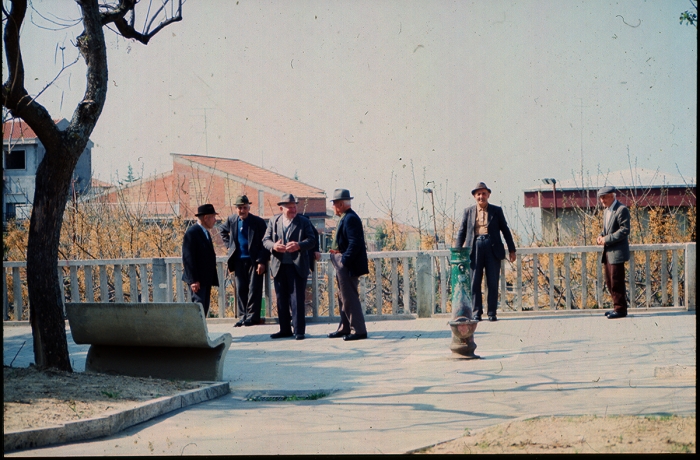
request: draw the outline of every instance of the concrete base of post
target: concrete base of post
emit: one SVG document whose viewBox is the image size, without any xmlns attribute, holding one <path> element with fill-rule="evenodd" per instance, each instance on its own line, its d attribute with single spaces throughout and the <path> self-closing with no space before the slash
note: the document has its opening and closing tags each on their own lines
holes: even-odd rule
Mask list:
<svg viewBox="0 0 700 460">
<path fill-rule="evenodd" d="M 473 354 L 477 346 L 474 340 L 474 333 L 478 324 L 478 321 L 464 317 L 460 317 L 448 322 L 449 325 L 452 331 L 452 341 L 450 345 L 450 350 L 464 358 L 469 359 L 479 359 L 480 356 Z"/>
</svg>

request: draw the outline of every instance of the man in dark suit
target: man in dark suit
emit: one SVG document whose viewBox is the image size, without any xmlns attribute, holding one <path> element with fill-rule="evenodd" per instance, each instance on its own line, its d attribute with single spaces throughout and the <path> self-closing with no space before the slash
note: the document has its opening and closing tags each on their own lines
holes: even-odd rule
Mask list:
<svg viewBox="0 0 700 460">
<path fill-rule="evenodd" d="M 263 241 L 264 247 L 271 253 L 270 268 L 274 281 L 277 303 L 280 331 L 271 335 L 272 339 L 295 336 L 296 340 L 303 340 L 305 336 L 305 292 L 308 276 L 310 272 L 309 251 L 315 247 L 314 230 L 309 219 L 297 213 L 297 199 L 291 194 L 284 194 L 278 204 L 282 212 L 269 221 Z"/>
<path fill-rule="evenodd" d="M 216 264 L 216 255 L 209 230 L 214 227 L 217 214 L 212 204 L 205 204 L 198 207 L 198 211 L 195 215 L 198 223 L 193 225 L 185 232 L 182 248 L 183 272 L 182 279 L 190 288 L 192 302 L 201 302 L 206 317 L 209 311 L 211 286 L 219 286 Z"/>
<path fill-rule="evenodd" d="M 235 327 L 256 325 L 260 323 L 263 279 L 269 257 L 269 251 L 263 247 L 262 241 L 266 231 L 266 224 L 263 219 L 250 213 L 250 201 L 246 195 L 238 196 L 235 203 L 237 210 L 237 215 L 231 215 L 219 228 L 222 239 L 228 248 L 228 258 L 227 263 L 229 271 L 234 274 L 237 299 L 237 306 L 239 321 L 235 323 Z"/>
<path fill-rule="evenodd" d="M 340 315 L 340 323 L 337 330 L 328 334 L 329 338 L 342 337 L 347 341 L 367 339 L 367 332 L 364 317 L 358 291 L 359 277 L 369 273 L 367 255 L 362 222 L 358 215 L 351 209 L 351 202 L 353 198 L 347 189 L 335 189 L 332 201 L 335 214 L 340 217 L 333 245 L 330 251 L 331 262 L 336 270 L 336 279 L 338 286 L 338 296 Z"/>
<path fill-rule="evenodd" d="M 509 260 L 513 263 L 516 259 L 516 250 L 512 235 L 506 221 L 502 208 L 488 203 L 491 191 L 483 182 L 479 182 L 472 192 L 477 204 L 465 209 L 456 242 L 456 247 L 460 248 L 466 243 L 470 249 L 471 289 L 474 306 L 475 320 L 481 321 L 483 309 L 481 286 L 485 270 L 488 293 L 487 304 L 489 321 L 497 321 L 498 284 L 500 272 L 501 260 L 505 259 L 505 251 L 500 233 L 504 235 L 509 253 Z"/>
<path fill-rule="evenodd" d="M 630 232 L 630 213 L 627 207 L 616 199 L 616 189 L 610 185 L 600 189 L 597 194 L 601 205 L 605 208 L 604 215 L 603 230 L 597 238 L 596 243 L 604 247 L 601 261 L 604 267 L 605 281 L 612 298 L 614 310 L 605 313 L 609 320 L 627 317 L 627 306 L 624 263 L 629 260 L 630 256 L 628 236 Z"/>
</svg>

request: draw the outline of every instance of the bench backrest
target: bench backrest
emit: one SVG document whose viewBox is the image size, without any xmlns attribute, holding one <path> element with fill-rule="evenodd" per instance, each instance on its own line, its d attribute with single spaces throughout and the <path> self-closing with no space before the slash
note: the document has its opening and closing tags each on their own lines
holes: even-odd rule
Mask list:
<svg viewBox="0 0 700 460">
<path fill-rule="evenodd" d="M 66 303 L 66 311 L 73 339 L 76 344 L 84 344 L 130 346 L 209 347 L 213 345 L 209 338 L 203 309 L 200 303 Z"/>
</svg>

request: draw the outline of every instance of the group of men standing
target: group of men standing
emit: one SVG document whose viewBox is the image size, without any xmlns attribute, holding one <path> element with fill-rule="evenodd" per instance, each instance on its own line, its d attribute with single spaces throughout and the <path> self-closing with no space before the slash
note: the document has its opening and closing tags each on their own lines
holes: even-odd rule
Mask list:
<svg viewBox="0 0 700 460">
<path fill-rule="evenodd" d="M 218 229 L 228 249 L 228 269 L 234 275 L 239 319 L 235 326 L 252 326 L 260 323 L 263 277 L 269 265 L 275 288 L 280 330 L 271 335 L 272 339 L 292 337 L 299 341 L 305 339 L 305 289 L 313 258 L 320 259 L 318 233 L 307 217 L 297 213 L 297 199 L 291 194 L 285 194 L 277 204 L 281 212 L 265 224 L 263 219 L 250 213 L 250 202 L 246 195 L 238 197 L 235 204 L 238 213 L 229 217 Z M 489 203 L 491 191 L 484 182 L 479 182 L 471 192 L 477 203 L 464 210 L 455 246 L 470 248 L 471 289 L 474 319 L 481 321 L 483 316 L 482 281 L 485 275 L 487 287 L 487 313 L 489 321 L 497 321 L 498 288 L 501 260 L 507 258 L 501 235 L 505 238 L 509 262 L 516 262 L 516 248 L 502 208 Z M 336 189 L 331 201 L 336 215 L 340 218 L 329 254 L 336 273 L 340 311 L 340 325 L 327 336 L 350 341 L 368 338 L 358 290 L 359 277 L 369 273 L 366 247 L 361 219 L 351 208 L 352 197 L 347 189 Z M 627 307 L 624 263 L 629 260 L 630 214 L 628 208 L 616 199 L 616 189 L 610 185 L 599 189 L 597 196 L 604 210 L 604 219 L 601 233 L 596 237 L 596 244 L 603 246 L 602 258 L 606 285 L 613 301 L 613 310 L 604 313 L 609 320 L 627 317 Z M 193 302 L 201 302 L 206 316 L 209 308 L 211 286 L 218 286 L 215 251 L 209 231 L 214 227 L 217 214 L 210 203 L 198 207 L 197 223 L 186 232 L 183 243 L 183 279 L 190 288 Z"/>
<path fill-rule="evenodd" d="M 280 330 L 269 337 L 273 339 L 293 337 L 297 340 L 305 339 L 305 293 L 308 276 L 313 266 L 312 259 L 320 260 L 318 232 L 307 217 L 297 213 L 297 198 L 292 194 L 284 194 L 278 204 L 280 212 L 266 223 L 263 219 L 250 213 L 251 203 L 246 195 L 237 197 L 235 204 L 237 212 L 219 226 L 219 231 L 228 249 L 227 265 L 235 280 L 239 321 L 235 325 L 236 327 L 260 324 L 263 279 L 268 266 L 273 279 L 276 296 Z M 336 269 L 341 320 L 337 330 L 328 334 L 330 338 L 342 337 L 345 341 L 360 340 L 368 337 L 358 291 L 359 277 L 369 272 L 365 240 L 361 220 L 351 208 L 352 197 L 347 189 L 336 189 L 332 201 L 336 215 L 340 217 L 330 254 L 331 261 Z M 183 242 L 183 279 L 190 288 L 193 302 L 203 303 L 205 317 L 209 308 L 211 286 L 218 286 L 215 251 L 209 231 L 214 227 L 217 213 L 210 203 L 199 207 L 196 216 L 198 222 L 187 230 Z"/>
</svg>

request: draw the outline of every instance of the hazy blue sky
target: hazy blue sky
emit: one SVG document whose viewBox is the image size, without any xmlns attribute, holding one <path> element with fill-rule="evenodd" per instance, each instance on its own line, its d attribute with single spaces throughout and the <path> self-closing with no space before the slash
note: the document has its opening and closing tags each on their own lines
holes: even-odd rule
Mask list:
<svg viewBox="0 0 700 460">
<path fill-rule="evenodd" d="M 474 202 L 469 191 L 481 179 L 493 189 L 492 203 L 505 205 L 511 219 L 516 208 L 522 212 L 522 190 L 540 186 L 542 177 L 568 179 L 628 168 L 632 165 L 695 178 L 697 139 L 697 29 L 679 24 L 679 14 L 692 7 L 688 0 L 641 1 L 483 0 L 468 1 L 296 0 L 265 1 L 191 0 L 185 3 L 182 22 L 169 26 L 147 46 L 120 39 L 108 31 L 109 87 L 106 106 L 93 134 L 93 165 L 96 176 L 107 181 L 117 172 L 124 178 L 129 162 L 139 175 L 170 170 L 172 152 L 238 158 L 276 171 L 331 192 L 337 187 L 349 188 L 356 198 L 355 207 L 363 216 L 382 216 L 370 200 L 387 199 L 393 176 L 399 216 L 407 220 L 415 217 L 414 169 L 419 191 L 431 180 L 439 202 L 444 197 L 459 209 Z M 34 0 L 22 34 L 28 90 L 35 95 L 61 69 L 56 46 L 64 46 L 68 61 L 76 55 L 72 44 L 81 27 L 47 32 L 30 24 L 55 27 L 40 17 L 79 18 L 74 1 Z M 85 88 L 84 65 L 80 62 L 69 69 L 39 99 L 55 117 L 70 117 Z"/>
</svg>

